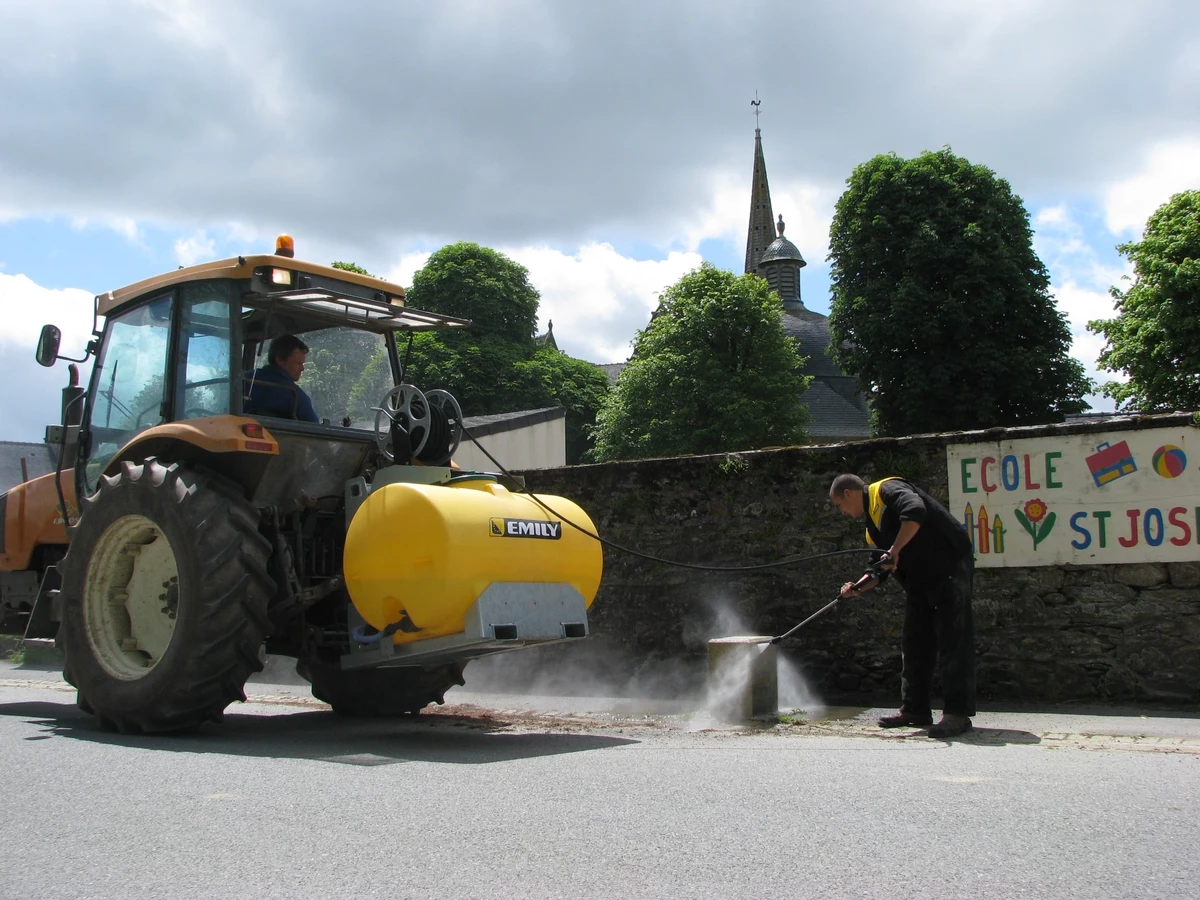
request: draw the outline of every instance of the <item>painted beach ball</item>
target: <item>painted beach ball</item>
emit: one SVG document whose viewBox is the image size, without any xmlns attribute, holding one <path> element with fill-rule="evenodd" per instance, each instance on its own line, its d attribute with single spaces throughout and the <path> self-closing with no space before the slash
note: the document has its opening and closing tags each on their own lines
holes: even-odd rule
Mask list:
<svg viewBox="0 0 1200 900">
<path fill-rule="evenodd" d="M 1187 464 L 1187 459 L 1183 450 L 1175 445 L 1165 445 L 1156 450 L 1153 456 L 1153 467 L 1158 474 L 1165 478 L 1175 478 L 1183 473 Z"/>
</svg>

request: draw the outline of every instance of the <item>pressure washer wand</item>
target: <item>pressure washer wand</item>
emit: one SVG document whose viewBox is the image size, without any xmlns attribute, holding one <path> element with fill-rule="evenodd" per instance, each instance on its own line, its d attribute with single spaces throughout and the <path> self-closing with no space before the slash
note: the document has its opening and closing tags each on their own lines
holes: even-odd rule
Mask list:
<svg viewBox="0 0 1200 900">
<path fill-rule="evenodd" d="M 857 594 L 861 588 L 873 579 L 880 580 L 886 576 L 885 564 L 891 560 L 885 552 L 881 557 L 873 562 L 852 589 L 852 594 Z M 781 642 L 794 634 L 807 624 L 839 603 L 842 598 L 840 595 L 785 633 L 772 638 L 768 643 L 773 645 Z"/>
<path fill-rule="evenodd" d="M 772 638 L 769 642 L 771 644 L 776 644 L 781 642 L 791 636 L 810 622 L 836 605 L 842 598 L 839 596 L 829 603 L 783 634 Z"/>
</svg>

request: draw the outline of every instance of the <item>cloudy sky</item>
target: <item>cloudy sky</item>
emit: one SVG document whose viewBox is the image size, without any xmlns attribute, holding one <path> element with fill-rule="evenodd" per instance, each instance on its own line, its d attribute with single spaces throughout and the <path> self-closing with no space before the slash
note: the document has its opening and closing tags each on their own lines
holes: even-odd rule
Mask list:
<svg viewBox="0 0 1200 900">
<path fill-rule="evenodd" d="M 40 440 L 67 372 L 37 368 L 31 352 L 41 323 L 54 320 L 65 332 L 64 352 L 81 349 L 91 326 L 91 296 L 183 264 L 272 249 L 276 233 L 288 231 L 305 259 L 350 260 L 406 285 L 432 249 L 466 239 L 498 248 L 528 267 L 561 348 L 591 362 L 621 361 L 664 287 L 704 260 L 742 271 L 755 123 L 749 101 L 757 94 L 773 203 L 806 258 L 802 294 L 809 307 L 828 312 L 827 236 L 834 205 L 853 167 L 881 151 L 910 156 L 943 146 L 995 170 L 1025 199 L 1056 294 L 1076 333 L 1074 352 L 1092 369 L 1101 344 L 1083 325 L 1112 311 L 1107 289 L 1126 273 L 1115 244 L 1138 237 L 1148 215 L 1175 191 L 1200 187 L 1200 6 L 1190 0 L 1062 0 L 844 2 L 471 0 L 347 2 L 228 0 L 0 0 L 0 379 L 0 440 Z"/>
</svg>

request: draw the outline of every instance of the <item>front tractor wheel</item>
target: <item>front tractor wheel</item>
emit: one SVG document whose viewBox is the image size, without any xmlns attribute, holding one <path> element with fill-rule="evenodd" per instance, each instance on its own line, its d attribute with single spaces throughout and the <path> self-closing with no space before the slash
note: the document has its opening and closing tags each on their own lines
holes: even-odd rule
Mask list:
<svg viewBox="0 0 1200 900">
<path fill-rule="evenodd" d="M 78 688 L 79 705 L 124 732 L 179 730 L 218 719 L 229 702 L 244 699 L 243 687 L 249 674 L 262 668 L 260 649 L 270 623 L 265 610 L 275 588 L 265 568 L 271 545 L 257 530 L 257 515 L 234 484 L 204 470 L 185 471 L 150 458 L 143 464 L 125 463 L 120 474 L 102 477 L 99 491 L 86 501 L 62 565 L 62 644 L 65 655 L 64 675 Z"/>
</svg>

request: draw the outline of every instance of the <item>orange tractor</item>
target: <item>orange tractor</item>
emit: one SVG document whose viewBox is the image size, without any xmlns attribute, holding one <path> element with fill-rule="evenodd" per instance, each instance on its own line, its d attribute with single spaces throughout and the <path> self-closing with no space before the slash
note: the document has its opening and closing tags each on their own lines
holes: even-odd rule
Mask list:
<svg viewBox="0 0 1200 900">
<path fill-rule="evenodd" d="M 598 588 L 603 559 L 588 515 L 566 498 L 527 495 L 506 475 L 461 471 L 451 459 L 463 435 L 462 409 L 446 390 L 425 391 L 405 381 L 402 340 L 417 331 L 469 327 L 468 321 L 406 307 L 403 288 L 386 281 L 293 258 L 285 235 L 273 255 L 244 256 L 183 268 L 96 297 L 94 338 L 80 362 L 95 358 L 85 388 L 73 363 L 60 425 L 47 427 L 47 441 L 58 449 L 59 471 L 15 487 L 0 498 L 0 614 L 6 631 L 55 640 L 81 707 L 120 731 L 170 731 L 218 719 L 270 653 L 293 657 L 317 696 L 343 715 L 412 715 L 462 681 L 466 662 L 487 654 L 588 635 L 587 611 Z M 308 362 L 298 382 L 281 376 L 268 348 L 281 337 Z M 47 325 L 36 352 L 42 366 L 60 360 L 58 328 Z"/>
</svg>

